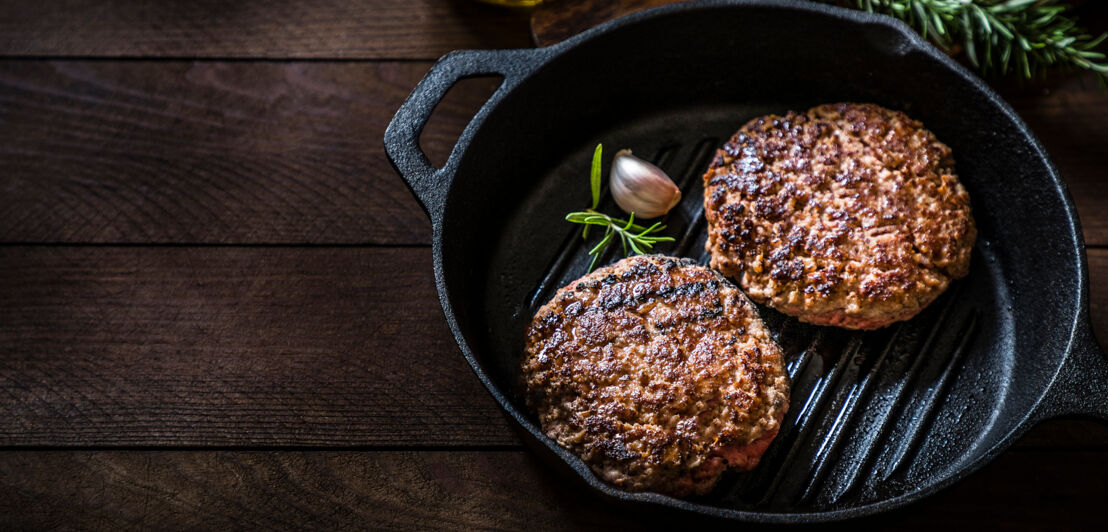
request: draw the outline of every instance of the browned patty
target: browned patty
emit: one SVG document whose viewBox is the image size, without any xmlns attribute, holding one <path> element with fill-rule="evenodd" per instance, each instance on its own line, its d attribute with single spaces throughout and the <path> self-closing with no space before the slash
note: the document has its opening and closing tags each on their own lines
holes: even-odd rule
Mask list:
<svg viewBox="0 0 1108 532">
<path fill-rule="evenodd" d="M 722 147 L 705 175 L 705 210 L 710 232 L 705 248 L 712 254 L 711 265 L 737 281 L 751 298 L 807 322 L 858 329 L 873 329 L 911 318 L 943 292 L 952 280 L 967 275 L 976 233 L 968 195 L 955 174 L 951 150 L 916 121 L 901 113 L 870 104 L 843 103 L 814 107 L 803 114 L 769 115 L 748 122 Z"/>
<path fill-rule="evenodd" d="M 709 492 L 726 468 L 752 470 L 776 433 L 788 405 L 789 385 L 781 354 L 750 301 L 722 275 L 684 259 L 655 255 L 630 257 L 578 279 L 562 289 L 537 312 L 527 332 L 526 353 L 522 365 L 528 405 L 538 414 L 545 434 L 583 458 L 600 477 L 624 490 L 660 492 L 678 497 Z"/>
</svg>

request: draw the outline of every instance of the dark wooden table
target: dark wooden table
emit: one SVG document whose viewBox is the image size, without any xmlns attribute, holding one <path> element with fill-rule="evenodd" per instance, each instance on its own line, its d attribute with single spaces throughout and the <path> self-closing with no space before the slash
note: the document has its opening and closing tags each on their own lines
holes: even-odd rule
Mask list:
<svg viewBox="0 0 1108 532">
<path fill-rule="evenodd" d="M 658 527 L 676 521 L 608 506 L 535 461 L 460 356 L 441 315 L 432 281 L 429 223 L 382 153 L 382 131 L 399 104 L 439 55 L 456 48 L 526 47 L 532 44 L 527 15 L 462 1 L 360 0 L 238 2 L 52 2 L 14 0 L 0 3 L 0 394 L 0 529 L 453 528 L 553 529 Z M 1011 528 L 1097 527 L 1108 491 L 1108 427 L 1089 420 L 1053 420 L 1034 429 L 983 471 L 921 503 L 860 524 L 912 530 L 966 522 Z M 1000 81 L 1002 92 L 1040 136 L 1071 188 L 1087 238 L 1096 334 L 1108 339 L 1108 97 L 1086 75 L 1022 87 Z M 475 79 L 454 88 L 421 141 L 440 162 L 493 84 Z M 587 17 L 571 24 L 546 10 L 536 27 L 539 41 L 589 25 Z M 1108 11 L 1088 4 L 1082 10 L 1094 28 L 1108 26 Z"/>
</svg>

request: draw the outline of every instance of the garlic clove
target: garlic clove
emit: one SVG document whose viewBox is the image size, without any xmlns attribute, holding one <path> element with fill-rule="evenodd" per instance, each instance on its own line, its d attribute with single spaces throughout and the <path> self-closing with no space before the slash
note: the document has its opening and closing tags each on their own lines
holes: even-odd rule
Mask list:
<svg viewBox="0 0 1108 532">
<path fill-rule="evenodd" d="M 664 215 L 681 200 L 681 191 L 666 173 L 656 166 L 632 155 L 630 150 L 625 149 L 615 153 L 610 174 L 610 188 L 614 199 L 621 209 L 628 213 L 634 213 L 635 217 L 643 219 L 655 218 Z"/>
</svg>

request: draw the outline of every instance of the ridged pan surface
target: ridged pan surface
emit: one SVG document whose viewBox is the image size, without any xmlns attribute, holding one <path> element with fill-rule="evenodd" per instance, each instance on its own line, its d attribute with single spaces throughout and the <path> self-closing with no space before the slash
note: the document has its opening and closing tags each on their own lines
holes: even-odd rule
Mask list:
<svg viewBox="0 0 1108 532">
<path fill-rule="evenodd" d="M 1012 324 L 1001 311 L 1009 299 L 988 240 L 983 240 L 975 251 L 972 273 L 913 320 L 877 331 L 859 332 L 804 324 L 766 307 L 759 307 L 764 319 L 783 348 L 792 385 L 792 401 L 782 429 L 755 472 L 728 475 L 716 490 L 700 502 L 732 508 L 781 512 L 824 509 L 860 504 L 916 489 L 922 478 L 934 478 L 936 466 L 958 468 L 948 457 L 965 456 L 1000 409 L 1013 363 L 1011 346 L 995 340 L 1010 338 Z M 682 118 L 697 123 L 690 131 L 676 127 L 677 117 L 664 115 L 604 134 L 603 139 L 614 148 L 628 146 L 672 175 L 682 189 L 683 202 L 666 217 L 667 233 L 678 240 L 655 248 L 660 253 L 695 258 L 708 265 L 701 178 L 717 148 L 741 123 L 767 109 L 733 109 L 680 113 Z M 577 227 L 564 226 L 559 242 L 548 242 L 550 259 L 531 285 L 503 281 L 503 269 L 486 282 L 489 305 L 487 319 L 498 350 L 522 354 L 523 331 L 534 312 L 561 287 L 587 272 L 589 247 Z M 549 181 L 573 183 L 586 194 L 589 150 L 581 150 L 550 176 Z M 521 240 L 503 242 L 504 263 L 536 262 L 529 234 L 507 235 Z M 503 380 L 509 382 L 519 370 L 519 355 L 504 357 Z M 618 212 L 606 191 L 600 209 L 614 214 Z M 614 245 L 600 263 L 618 260 Z M 532 200 L 544 201 L 542 193 Z"/>
<path fill-rule="evenodd" d="M 842 519 L 901 506 L 957 481 L 999 453 L 1032 424 L 1051 416 L 1081 412 L 1108 418 L 1108 369 L 1088 327 L 1084 249 L 1071 200 L 1041 146 L 1019 118 L 981 81 L 892 19 L 805 2 L 710 1 L 662 7 L 612 22 L 553 47 L 530 50 L 458 52 L 444 57 L 418 86 L 385 133 L 388 155 L 426 208 L 433 224 L 436 280 L 446 317 L 464 356 L 537 453 L 555 467 L 571 472 L 612 502 L 674 508 L 727 518 L 773 523 Z M 605 143 L 605 169 L 616 150 L 627 148 L 662 167 L 683 189 L 683 201 L 666 217 L 666 234 L 677 239 L 655 251 L 707 261 L 701 177 L 719 146 L 750 118 L 841 101 L 868 102 L 907 112 L 952 148 L 958 172 L 969 193 L 979 231 L 970 273 L 914 319 L 872 333 L 811 326 L 762 307 L 762 315 L 786 353 L 793 397 L 781 431 L 755 471 L 727 475 L 710 495 L 688 500 L 617 490 L 597 479 L 583 462 L 545 437 L 520 397 L 520 371 L 525 329 L 536 309 L 559 288 L 585 273 L 589 258 L 578 228 L 564 221 L 565 214 L 589 203 L 588 169 L 594 145 Z M 503 75 L 504 83 L 466 129 L 443 169 L 433 169 L 418 149 L 418 135 L 437 102 L 457 79 L 486 74 Z M 618 213 L 606 191 L 599 210 Z"/>
</svg>

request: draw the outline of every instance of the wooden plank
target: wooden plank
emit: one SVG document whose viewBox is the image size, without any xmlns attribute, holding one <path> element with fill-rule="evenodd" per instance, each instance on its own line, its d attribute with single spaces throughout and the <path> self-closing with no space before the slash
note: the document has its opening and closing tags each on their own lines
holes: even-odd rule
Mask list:
<svg viewBox="0 0 1108 532">
<path fill-rule="evenodd" d="M 346 243 L 429 244 L 430 230 L 426 217 L 386 158 L 382 146 L 384 130 L 397 108 L 430 66 L 426 63 L 15 62 L 0 62 L 0 150 L 0 242 L 193 243 Z M 437 110 L 421 141 L 432 159 L 443 160 L 464 126 L 499 82 L 486 79 L 459 84 Z"/>
<path fill-rule="evenodd" d="M 1099 88 L 1092 75 L 1053 78 L 1050 83 L 1039 87 L 1016 87 L 1006 83 L 1001 92 L 1041 141 L 1069 188 L 1077 209 L 1087 244 L 1101 246 L 1108 245 L 1108 180 L 1105 173 L 1108 168 L 1108 105 L 1108 91 Z"/>
<path fill-rule="evenodd" d="M 1098 420 L 1083 418 L 1059 418 L 1045 421 L 1032 428 L 1013 444 L 1013 448 L 1024 450 L 1087 449 L 1108 450 L 1108 423 Z"/>
<path fill-rule="evenodd" d="M 445 326 L 431 276 L 430 250 L 423 248 L 241 248 L 0 246 L 0 405 L 0 445 L 73 446 L 242 445 L 474 446 L 515 445 L 519 442 L 499 408 L 466 365 Z M 1108 429 L 1086 421 L 1065 420 L 1033 430 L 1020 443 L 1032 447 L 1084 447 L 1108 445 Z M 1108 249 L 1090 252 L 1093 277 L 1093 314 L 1098 335 L 1108 338 L 1108 282 Z"/>
<path fill-rule="evenodd" d="M 1108 344 L 1108 249 L 1087 249 L 1087 255 L 1090 283 L 1090 315 L 1094 332 L 1100 342 L 1102 348 Z"/>
<path fill-rule="evenodd" d="M 0 192 L 0 242 L 199 243 L 354 243 L 427 244 L 431 236 L 425 217 L 387 160 L 380 145 L 384 130 L 396 109 L 429 67 L 428 63 L 359 63 L 17 62 L 0 62 L 0 166 L 6 170 Z M 1108 96 L 1087 78 L 1068 78 L 1046 95 L 1030 90 L 1009 90 L 1011 101 L 1042 139 L 1072 191 L 1089 245 L 1108 245 L 1108 182 L 1102 175 L 1108 160 Z M 441 162 L 472 115 L 498 83 L 493 79 L 460 83 L 439 108 L 422 141 L 432 160 Z"/>
<path fill-rule="evenodd" d="M 1089 478 L 1108 471 L 1108 451 L 1076 452 L 1012 452 L 1001 455 L 992 463 L 955 486 L 919 503 L 889 514 L 867 519 L 859 522 L 862 526 L 890 530 L 934 530 L 938 527 L 955 529 L 974 524 L 988 525 L 989 529 L 1024 530 L 1062 529 L 1073 530 L 1090 530 L 1099 528 L 1103 521 L 1100 509 L 1094 500 L 1108 488 L 1108 480 L 1103 476 Z"/>
<path fill-rule="evenodd" d="M 523 47 L 529 46 L 526 14 L 465 1 L 407 0 L 333 0 L 306 2 L 287 0 L 236 2 L 233 6 L 218 0 L 183 2 L 153 2 L 135 1 L 105 2 L 8 0 L 0 4 L 0 56 L 65 56 L 130 57 L 343 58 L 434 59 L 453 49 Z"/>
<path fill-rule="evenodd" d="M 542 5 L 533 12 L 530 21 L 531 39 L 538 46 L 547 46 L 555 44 L 594 26 L 643 9 L 674 3 L 681 3 L 682 0 L 581 0 L 574 2 L 550 2 Z"/>
<path fill-rule="evenodd" d="M 0 246 L 0 405 L 0 445 L 156 446 L 161 445 L 497 445 L 518 443 L 502 413 L 462 359 L 444 322 L 433 284 L 429 248 L 237 248 Z"/>
<path fill-rule="evenodd" d="M 393 529 L 616 530 L 669 529 L 721 524 L 674 512 L 656 513 L 642 507 L 623 507 L 600 499 L 578 483 L 564 480 L 524 451 L 484 452 L 407 452 L 75 451 L 66 452 L 0 451 L 0 512 L 10 529 L 43 529 L 56 527 L 62 515 L 67 527 L 92 530 L 145 529 Z M 989 529 L 1097 529 L 1102 523 L 1100 507 L 1108 485 L 1108 451 L 1086 452 L 1010 452 L 961 483 L 915 505 L 858 522 L 865 528 L 932 531 L 936 525 L 989 525 Z"/>
</svg>

